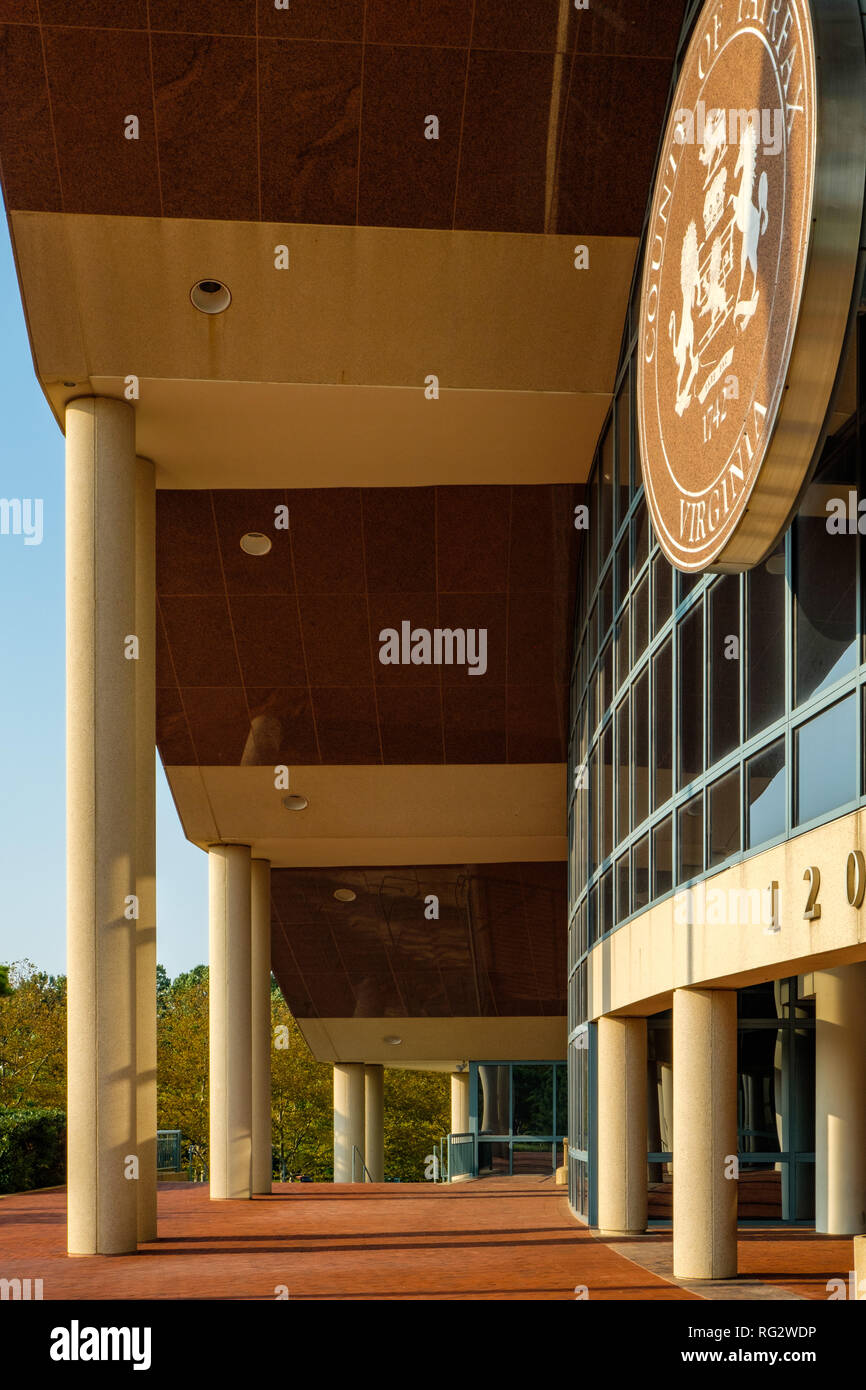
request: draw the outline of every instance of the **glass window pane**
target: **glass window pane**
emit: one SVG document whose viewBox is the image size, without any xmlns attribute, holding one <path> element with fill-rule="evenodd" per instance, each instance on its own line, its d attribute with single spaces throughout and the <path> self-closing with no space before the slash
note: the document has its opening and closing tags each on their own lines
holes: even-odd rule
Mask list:
<svg viewBox="0 0 866 1390">
<path fill-rule="evenodd" d="M 553 1065 L 513 1065 L 512 1070 L 512 1133 L 524 1135 L 553 1135 Z"/>
<path fill-rule="evenodd" d="M 779 739 L 746 763 L 747 825 L 747 847 L 751 848 L 784 833 L 786 821 L 785 795 L 786 787 L 784 748 L 784 739 Z"/>
<path fill-rule="evenodd" d="M 599 536 L 601 522 L 599 508 L 599 491 L 598 484 L 600 470 L 597 462 L 589 486 L 587 499 L 589 508 L 589 586 L 590 590 L 594 589 L 596 581 L 599 563 Z"/>
<path fill-rule="evenodd" d="M 629 748 L 629 701 L 627 697 L 617 709 L 617 792 L 616 796 L 617 808 L 616 837 L 617 843 L 626 837 L 630 829 L 629 804 L 629 775 L 630 771 Z"/>
<path fill-rule="evenodd" d="M 477 1090 L 478 1112 L 478 1133 L 501 1134 L 509 1134 L 509 1066 L 505 1064 L 478 1065 L 478 1083 Z"/>
<path fill-rule="evenodd" d="M 712 784 L 708 791 L 709 837 L 709 868 L 716 865 L 741 850 L 740 817 L 740 777 L 738 767 Z"/>
<path fill-rule="evenodd" d="M 858 535 L 848 533 L 849 488 L 856 488 L 855 454 L 847 449 L 808 489 L 794 525 L 796 596 L 795 612 L 796 676 L 796 699 L 799 704 L 853 670 L 856 660 L 856 563 Z M 827 505 L 834 500 L 844 507 L 847 518 L 835 524 Z"/>
<path fill-rule="evenodd" d="M 591 876 L 598 861 L 596 853 L 600 807 L 597 793 L 598 781 L 598 746 L 596 745 L 591 752 L 587 766 L 587 796 L 590 813 L 594 820 L 594 826 L 591 826 L 588 841 L 589 856 L 588 867 L 588 872 Z"/>
<path fill-rule="evenodd" d="M 630 668 L 629 633 L 629 609 L 626 607 L 617 626 L 616 644 L 617 654 L 617 686 L 622 685 L 627 679 Z"/>
<path fill-rule="evenodd" d="M 614 924 L 613 915 L 613 872 L 610 867 L 602 876 L 600 887 L 600 931 L 602 935 L 612 929 Z"/>
<path fill-rule="evenodd" d="M 678 653 L 679 713 L 678 745 L 679 755 L 679 785 L 684 786 L 703 771 L 703 702 L 704 680 L 703 625 L 703 603 L 698 603 L 678 628 L 679 649 Z"/>
<path fill-rule="evenodd" d="M 680 603 L 695 589 L 701 578 L 700 573 L 690 573 L 678 572 L 678 603 Z"/>
<path fill-rule="evenodd" d="M 739 744 L 739 682 L 740 662 L 739 639 L 739 576 L 729 575 L 716 582 L 709 592 L 708 710 L 710 723 L 709 736 L 711 764 L 733 750 Z"/>
<path fill-rule="evenodd" d="M 626 598 L 629 586 L 629 541 L 627 531 L 618 548 L 616 564 L 617 568 L 617 606 L 622 605 Z"/>
<path fill-rule="evenodd" d="M 672 817 L 668 815 L 653 831 L 653 897 L 657 898 L 670 890 L 673 885 L 672 860 Z"/>
<path fill-rule="evenodd" d="M 669 637 L 653 659 L 653 809 L 660 807 L 672 793 L 672 644 Z"/>
<path fill-rule="evenodd" d="M 629 856 L 626 852 L 616 862 L 616 918 L 618 923 L 630 915 L 631 908 L 630 903 L 630 887 Z"/>
<path fill-rule="evenodd" d="M 617 444 L 618 464 L 617 469 L 619 489 L 619 508 L 618 515 L 621 520 L 625 517 L 629 504 L 630 460 L 630 366 L 625 372 L 617 399 L 616 409 L 617 423 Z"/>
<path fill-rule="evenodd" d="M 557 1137 L 565 1137 L 567 1133 L 568 1117 L 567 1070 L 567 1065 L 560 1064 L 556 1066 L 555 1073 L 555 1130 Z"/>
<path fill-rule="evenodd" d="M 640 677 L 635 684 L 632 699 L 632 734 L 634 817 L 634 825 L 638 826 L 649 814 L 649 709 L 648 672 L 645 668 Z"/>
<path fill-rule="evenodd" d="M 854 756 L 856 733 L 856 709 L 854 693 L 800 727 L 796 732 L 797 796 L 797 824 L 823 815 L 854 800 L 857 796 L 856 766 Z"/>
<path fill-rule="evenodd" d="M 653 590 L 653 619 L 652 626 L 653 636 L 657 635 L 671 614 L 672 604 L 673 570 L 660 551 L 654 558 L 652 564 Z"/>
<path fill-rule="evenodd" d="M 632 887 L 632 910 L 637 911 L 646 906 L 650 900 L 649 851 L 649 837 L 647 833 L 632 847 L 632 871 L 631 875 Z"/>
<path fill-rule="evenodd" d="M 647 575 L 639 585 L 633 597 L 631 606 L 633 641 L 633 661 L 636 663 L 646 647 L 649 637 L 649 579 Z"/>
<path fill-rule="evenodd" d="M 609 425 L 602 441 L 600 453 L 601 491 L 600 503 L 601 515 L 601 523 L 599 567 L 604 564 L 611 546 L 613 525 L 612 509 L 613 505 L 613 443 L 611 430 Z"/>
<path fill-rule="evenodd" d="M 762 564 L 751 571 L 746 577 L 747 715 L 747 734 L 752 736 L 783 715 L 785 710 L 785 599 L 784 548 L 783 544 Z"/>
<path fill-rule="evenodd" d="M 602 834 L 599 859 L 603 860 L 610 856 L 613 850 L 613 819 L 614 815 L 613 794 L 613 722 L 611 719 L 606 728 L 602 740 L 602 776 L 603 788 L 599 788 L 603 795 L 603 804 L 601 810 L 601 826 Z"/>
<path fill-rule="evenodd" d="M 600 625 L 600 641 L 604 638 L 611 623 L 613 615 L 613 593 L 614 573 L 613 564 L 608 569 L 601 588 Z"/>
<path fill-rule="evenodd" d="M 636 509 L 632 522 L 634 563 L 633 572 L 636 576 L 647 559 L 649 542 L 649 521 L 645 502 L 642 498 Z"/>
<path fill-rule="evenodd" d="M 703 830 L 703 806 L 702 795 L 698 794 L 687 802 L 678 812 L 678 883 L 702 873 L 704 867 L 703 858 L 704 835 Z"/>
</svg>

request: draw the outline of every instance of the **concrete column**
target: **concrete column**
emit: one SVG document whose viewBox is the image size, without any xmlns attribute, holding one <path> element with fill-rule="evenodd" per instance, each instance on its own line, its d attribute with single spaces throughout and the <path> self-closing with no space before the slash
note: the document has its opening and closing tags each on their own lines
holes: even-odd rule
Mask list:
<svg viewBox="0 0 866 1390">
<path fill-rule="evenodd" d="M 451 1133 L 469 1133 L 470 1117 L 470 1077 L 468 1070 L 464 1072 L 456 1072 L 451 1074 Z"/>
<path fill-rule="evenodd" d="M 249 846 L 216 844 L 209 847 L 209 925 L 210 947 L 209 988 L 210 1035 L 210 1196 L 212 1200 L 243 1199 L 251 1196 L 252 1116 L 251 935 L 251 863 Z"/>
<path fill-rule="evenodd" d="M 377 1064 L 371 1064 L 364 1067 L 365 1085 L 365 1162 L 372 1182 L 384 1182 L 384 1066 Z"/>
<path fill-rule="evenodd" d="M 597 1131 L 598 1143 L 597 1222 L 602 1235 L 622 1235 L 645 1231 L 647 1222 L 647 1031 L 645 1018 L 601 1017 L 597 1027 L 597 1055 L 598 1075 Z"/>
<path fill-rule="evenodd" d="M 363 1064 L 359 1063 L 334 1064 L 334 1182 L 353 1182 L 352 1161 L 354 1144 L 363 1159 L 365 1142 L 365 1073 Z M 355 1177 L 357 1181 L 364 1181 L 364 1175 L 360 1165 L 360 1159 L 355 1155 Z"/>
<path fill-rule="evenodd" d="M 270 1193 L 272 1182 L 271 1055 L 271 962 L 270 861 L 254 858 L 251 862 L 251 1002 L 252 1052 L 252 1193 Z"/>
<path fill-rule="evenodd" d="M 815 974 L 816 992 L 816 1077 L 815 1180 L 816 1232 L 837 1235 L 855 1235 L 866 1232 L 866 963 L 856 963 Z"/>
<path fill-rule="evenodd" d="M 731 1159 L 737 1155 L 737 1000 L 735 991 L 676 989 L 673 996 L 673 1274 L 678 1279 L 728 1279 L 737 1275 L 737 1180 L 725 1174 L 732 1171 Z"/>
<path fill-rule="evenodd" d="M 104 398 L 80 398 L 69 403 L 66 415 L 67 822 L 68 1096 L 68 1249 L 71 1254 L 135 1252 L 138 1235 L 136 997 L 137 920 L 130 914 L 135 887 L 136 661 L 127 658 L 127 638 L 135 634 L 135 430 L 132 406 Z"/>
<path fill-rule="evenodd" d="M 135 676 L 136 838 L 136 890 L 139 913 L 136 932 L 137 1066 L 137 1121 L 139 1168 L 138 1199 L 138 1240 L 143 1242 L 157 1239 L 157 1044 L 156 999 L 157 944 L 156 939 L 155 748 L 156 743 L 155 708 L 156 587 L 155 582 L 155 489 L 154 464 L 149 460 L 137 458 L 135 468 L 135 633 L 139 640 L 138 659 L 133 663 Z"/>
</svg>

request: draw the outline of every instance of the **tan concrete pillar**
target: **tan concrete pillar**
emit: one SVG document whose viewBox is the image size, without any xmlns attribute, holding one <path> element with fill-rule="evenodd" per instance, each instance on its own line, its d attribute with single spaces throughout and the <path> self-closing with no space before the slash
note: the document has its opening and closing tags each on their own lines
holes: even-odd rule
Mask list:
<svg viewBox="0 0 866 1390">
<path fill-rule="evenodd" d="M 456 1134 L 469 1132 L 470 1118 L 470 1077 L 468 1070 L 464 1072 L 455 1072 L 451 1074 L 451 1132 Z"/>
<path fill-rule="evenodd" d="M 384 1182 L 384 1065 L 371 1064 L 364 1067 L 365 1087 L 365 1143 L 364 1150 L 366 1167 L 373 1182 Z"/>
<path fill-rule="evenodd" d="M 855 1301 L 866 1301 L 866 1236 L 856 1236 L 853 1241 L 854 1253 L 854 1269 L 855 1273 L 854 1292 Z"/>
<path fill-rule="evenodd" d="M 363 1064 L 359 1063 L 334 1064 L 334 1182 L 353 1182 L 353 1145 L 358 1151 L 355 1156 L 355 1180 L 364 1181 L 364 1175 L 361 1162 L 364 1156 L 365 1134 L 365 1074 Z"/>
<path fill-rule="evenodd" d="M 673 1274 L 678 1279 L 727 1279 L 737 1275 L 737 1179 L 725 1175 L 736 1170 L 731 1161 L 737 1155 L 737 999 L 735 991 L 676 989 L 673 996 Z"/>
<path fill-rule="evenodd" d="M 135 588 L 135 427 L 132 407 L 123 401 L 85 397 L 68 403 L 66 414 L 67 823 L 68 1097 L 68 1249 L 71 1254 L 135 1252 L 138 1234 L 136 1000 L 135 981 L 137 926 L 132 910 L 135 893 L 136 665 L 127 639 L 136 633 Z"/>
<path fill-rule="evenodd" d="M 856 963 L 815 974 L 816 994 L 816 1073 L 815 1184 L 816 1232 L 837 1235 L 855 1235 L 866 1232 L 866 963 Z"/>
<path fill-rule="evenodd" d="M 271 1057 L 271 938 L 270 861 L 254 858 L 251 862 L 251 992 L 252 1062 L 252 1193 L 271 1193 L 272 1180 Z"/>
<path fill-rule="evenodd" d="M 155 747 L 156 743 L 155 708 L 156 587 L 155 578 L 155 473 L 152 461 L 138 458 L 135 467 L 135 631 L 139 641 L 138 659 L 134 663 L 135 684 L 136 830 L 136 890 L 139 913 L 136 934 L 136 979 L 137 1123 L 139 1166 L 138 1205 L 138 1240 L 143 1242 L 157 1239 L 157 1107 L 156 940 Z"/>
<path fill-rule="evenodd" d="M 645 1231 L 647 1222 L 647 1031 L 645 1018 L 601 1017 L 597 1027 L 597 1140 L 598 1144 L 597 1215 L 598 1226 L 602 1235 L 622 1235 Z"/>
<path fill-rule="evenodd" d="M 251 859 L 248 845 L 209 845 L 209 925 L 210 947 L 209 988 L 210 1038 L 210 1196 L 212 1200 L 243 1199 L 251 1196 L 252 1116 L 251 931 Z"/>
</svg>

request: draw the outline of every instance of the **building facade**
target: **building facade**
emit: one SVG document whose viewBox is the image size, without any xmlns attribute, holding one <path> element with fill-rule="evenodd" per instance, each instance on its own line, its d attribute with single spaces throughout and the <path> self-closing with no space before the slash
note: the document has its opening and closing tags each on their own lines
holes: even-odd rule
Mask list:
<svg viewBox="0 0 866 1390">
<path fill-rule="evenodd" d="M 638 1231 L 652 1219 L 673 1220 L 674 1273 L 698 1278 L 735 1275 L 737 1220 L 814 1221 L 818 1232 L 857 1233 L 866 1230 L 866 991 L 864 699 L 863 492 L 864 335 L 859 306 L 863 257 L 857 259 L 850 315 L 822 438 L 792 517 L 758 563 L 730 572 L 672 566 L 651 525 L 643 478 L 636 388 L 640 355 L 651 353 L 640 297 L 646 258 L 655 254 L 649 223 L 635 273 L 614 397 L 590 476 L 575 620 L 569 780 L 569 1200 L 576 1215 L 607 1232 Z M 714 11 L 710 6 L 686 15 L 677 68 L 692 42 L 709 54 Z M 702 271 L 696 302 L 700 308 L 713 271 Z M 704 424 L 704 440 L 719 423 L 719 405 Z"/>
</svg>

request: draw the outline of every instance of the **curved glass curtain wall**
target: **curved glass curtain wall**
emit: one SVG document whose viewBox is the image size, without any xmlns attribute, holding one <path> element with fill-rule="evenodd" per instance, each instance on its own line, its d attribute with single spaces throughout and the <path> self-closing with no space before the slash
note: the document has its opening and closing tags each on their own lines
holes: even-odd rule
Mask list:
<svg viewBox="0 0 866 1390">
<path fill-rule="evenodd" d="M 771 558 L 745 575 L 692 577 L 672 570 L 652 537 L 635 458 L 632 343 L 586 492 L 591 518 L 581 560 L 572 681 L 569 780 L 569 1053 L 574 1114 L 588 1113 L 591 1042 L 578 1051 L 572 1046 L 587 1016 L 587 955 L 595 943 L 646 908 L 740 860 L 866 803 L 864 772 L 863 555 L 860 533 L 828 531 L 827 501 L 842 498 L 856 519 L 864 457 L 855 417 L 825 445 L 821 463 L 796 518 Z M 588 1148 L 572 1141 L 580 1156 L 575 1196 L 586 1179 Z"/>
<path fill-rule="evenodd" d="M 569 1081 L 572 1122 L 569 1150 L 569 1195 L 573 1208 L 595 1219 L 589 1207 L 594 1069 L 592 1027 L 587 1028 L 587 954 L 595 943 L 650 906 L 742 859 L 866 803 L 863 763 L 864 682 L 861 542 L 859 532 L 835 534 L 828 530 L 827 500 L 862 496 L 862 364 L 866 339 L 861 316 L 851 351 L 857 351 L 857 414 L 826 443 L 818 470 L 793 523 L 770 559 L 746 574 L 689 576 L 673 570 L 657 547 L 645 506 L 637 449 L 634 396 L 641 262 L 637 264 L 613 403 L 597 449 L 584 500 L 590 510 L 579 565 L 570 707 L 569 782 Z"/>
</svg>

